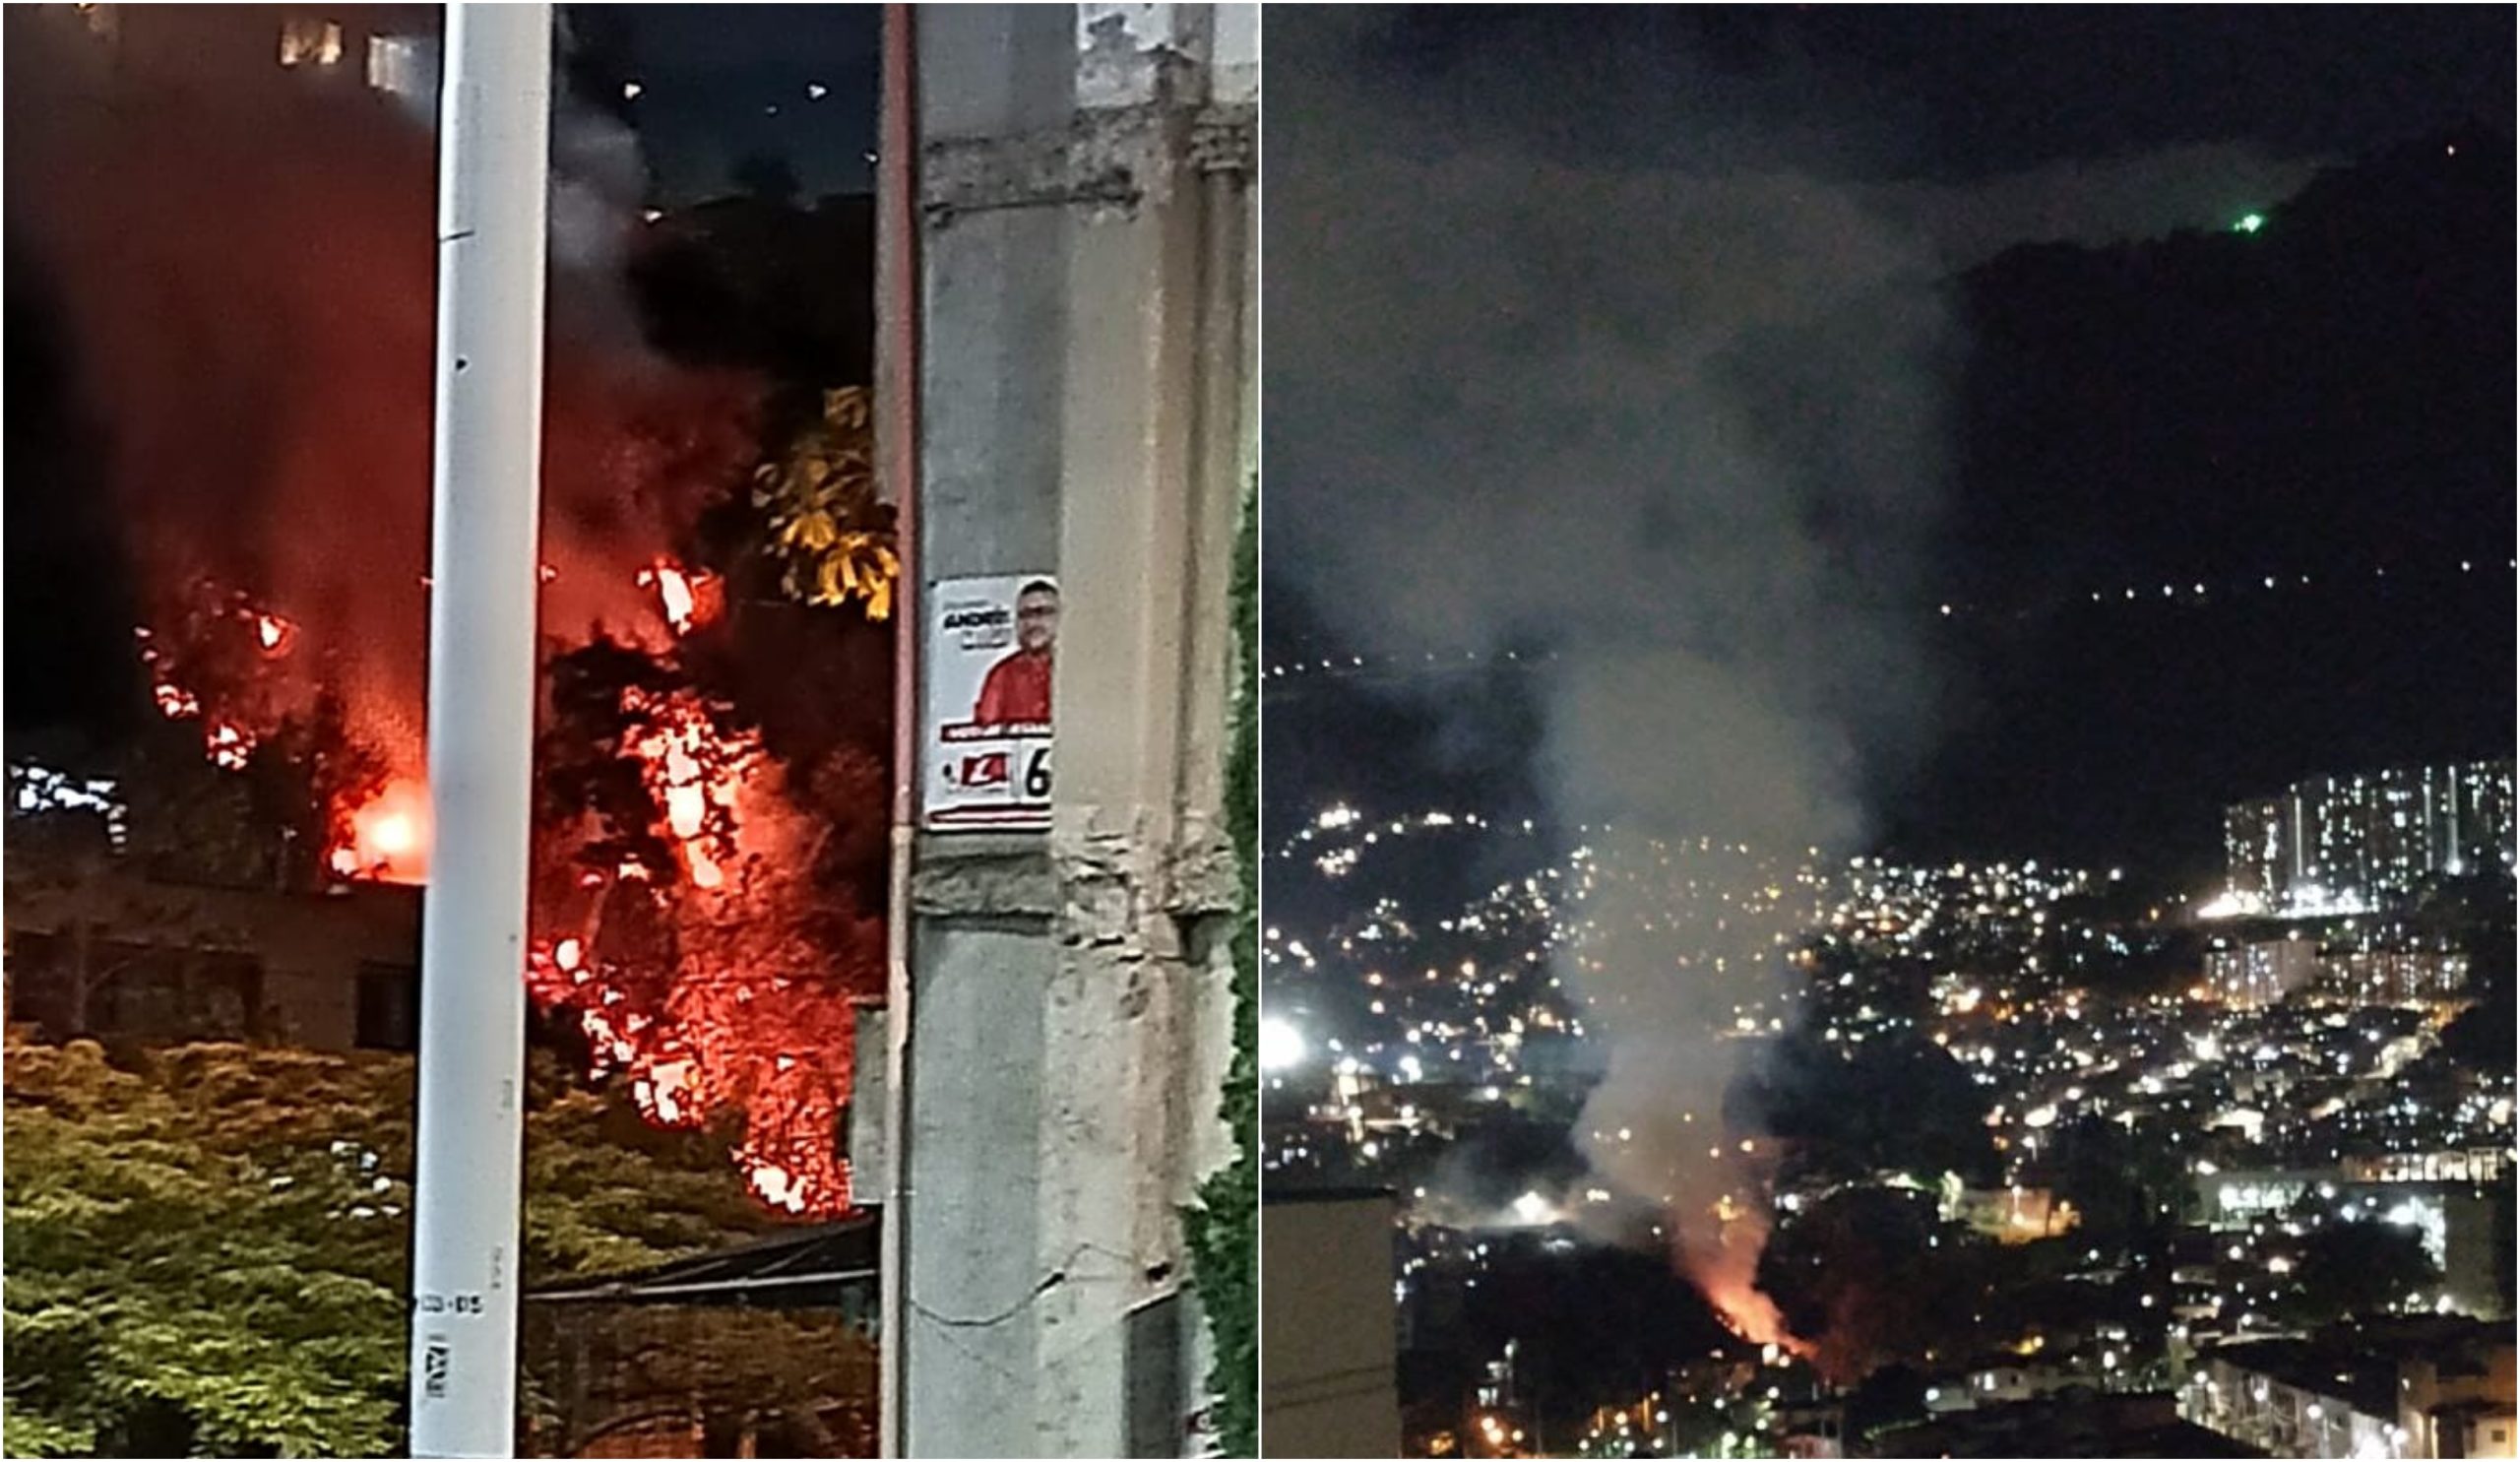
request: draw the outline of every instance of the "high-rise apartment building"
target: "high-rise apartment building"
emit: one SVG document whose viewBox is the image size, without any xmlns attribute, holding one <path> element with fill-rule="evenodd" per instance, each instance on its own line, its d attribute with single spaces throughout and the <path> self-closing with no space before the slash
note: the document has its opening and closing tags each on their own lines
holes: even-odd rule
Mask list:
<svg viewBox="0 0 2520 1462">
<path fill-rule="evenodd" d="M 2509 869 L 2514 860 L 2514 763 L 2499 761 L 2425 766 L 2304 780 L 2279 795 L 2235 803 L 2226 809 L 2225 839 L 2230 894 L 2242 909 L 2255 912 L 2315 914 L 2373 908 L 2435 874 L 2454 875 L 2494 866 Z"/>
</svg>

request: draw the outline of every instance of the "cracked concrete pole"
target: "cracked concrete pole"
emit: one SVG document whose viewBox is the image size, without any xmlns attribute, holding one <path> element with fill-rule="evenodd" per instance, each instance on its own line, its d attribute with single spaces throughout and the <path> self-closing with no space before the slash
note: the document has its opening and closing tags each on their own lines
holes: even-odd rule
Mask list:
<svg viewBox="0 0 2520 1462">
<path fill-rule="evenodd" d="M 1186 1295 L 1181 1208 L 1229 1147 L 1217 1108 L 1231 1035 L 1228 927 L 1235 893 L 1230 839 L 1221 823 L 1234 656 L 1229 593 L 1236 526 L 1255 460 L 1252 140 L 1257 91 L 1257 21 L 1249 6 L 1152 5 L 921 7 L 918 12 L 921 332 L 920 549 L 923 583 L 981 576 L 1052 576 L 1062 597 L 1053 685 L 1057 766 L 1048 832 L 922 832 L 914 850 L 911 1033 L 900 1193 L 906 1299 L 899 1349 L 904 1452 L 955 1456 L 1163 1456 L 1196 1452 L 1208 1363 L 1205 1327 Z"/>
</svg>

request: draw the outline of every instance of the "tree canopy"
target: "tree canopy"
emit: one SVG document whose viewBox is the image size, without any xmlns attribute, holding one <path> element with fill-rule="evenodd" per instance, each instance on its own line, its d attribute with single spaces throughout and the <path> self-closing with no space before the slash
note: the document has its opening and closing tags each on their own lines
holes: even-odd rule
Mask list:
<svg viewBox="0 0 2520 1462">
<path fill-rule="evenodd" d="M 2441 1272 L 2428 1255 L 2417 1231 L 2382 1222 L 2331 1221 L 2314 1228 L 2300 1243 L 2292 1290 L 2279 1296 L 2276 1306 L 2284 1318 L 2309 1328 L 2351 1317 L 2369 1318 L 2382 1315 L 2418 1297 L 2428 1298 L 2441 1282 Z"/>
<path fill-rule="evenodd" d="M 755 505 L 768 511 L 772 552 L 786 561 L 785 587 L 791 597 L 813 604 L 836 605 L 862 598 L 867 618 L 881 621 L 889 615 L 898 565 L 892 505 L 878 500 L 874 474 L 870 394 L 859 387 L 825 392 L 821 416 L 805 426 L 778 457 L 756 470 Z"/>
<path fill-rule="evenodd" d="M 413 1066 L 409 1058 L 205 1044 L 110 1059 L 94 1042 L 45 1047 L 11 1039 L 6 1049 L 6 1449 L 11 1455 L 389 1455 L 400 1446 L 406 1363 Z M 595 1091 L 570 1085 L 550 1062 L 538 1063 L 528 1122 L 524 1264 L 528 1286 L 647 1266 L 751 1236 L 770 1226 L 722 1160 L 724 1134 L 659 1131 Z"/>
</svg>

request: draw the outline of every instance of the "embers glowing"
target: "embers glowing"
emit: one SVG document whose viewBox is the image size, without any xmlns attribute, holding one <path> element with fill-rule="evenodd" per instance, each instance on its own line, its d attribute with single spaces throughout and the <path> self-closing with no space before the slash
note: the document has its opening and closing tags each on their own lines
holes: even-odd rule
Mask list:
<svg viewBox="0 0 2520 1462">
<path fill-rule="evenodd" d="M 800 1210 L 805 1204 L 802 1192 L 784 1168 L 775 1164 L 765 1163 L 753 1168 L 750 1174 L 750 1185 L 769 1204 L 792 1211 Z"/>
<path fill-rule="evenodd" d="M 657 1062 L 647 1077 L 635 1083 L 634 1090 L 644 1113 L 660 1124 L 671 1126 L 697 1120 L 704 1114 L 696 1087 L 696 1068 L 689 1058 Z"/>
<path fill-rule="evenodd" d="M 234 717 L 207 712 L 201 695 L 185 681 L 210 671 L 214 685 L 235 678 L 233 635 L 241 627 L 255 656 L 264 661 L 283 660 L 293 647 L 297 626 L 284 616 L 256 607 L 244 594 L 224 591 L 206 581 L 195 587 L 196 600 L 169 644 L 145 627 L 135 629 L 139 657 L 151 675 L 153 703 L 167 720 L 204 720 L 204 756 L 215 765 L 233 772 L 248 766 L 261 735 Z M 224 657 L 230 667 L 222 674 L 212 670 Z"/>
<path fill-rule="evenodd" d="M 656 590 L 662 615 L 677 635 L 688 633 L 695 625 L 704 625 L 715 619 L 723 604 L 722 582 L 712 574 L 687 572 L 669 560 L 660 558 L 654 565 L 639 572 L 637 579 L 639 586 Z"/>
<path fill-rule="evenodd" d="M 213 763 L 226 770 L 242 770 L 249 762 L 255 743 L 254 736 L 229 723 L 214 722 L 205 732 L 205 752 Z"/>
<path fill-rule="evenodd" d="M 720 734 L 703 703 L 690 696 L 652 697 L 634 688 L 623 692 L 623 709 L 647 716 L 649 728 L 633 741 L 632 750 L 642 760 L 646 782 L 664 809 L 666 826 L 677 841 L 690 880 L 699 889 L 716 890 L 725 883 L 724 863 L 733 854 L 732 813 L 746 768 L 758 749 L 749 737 Z"/>
</svg>

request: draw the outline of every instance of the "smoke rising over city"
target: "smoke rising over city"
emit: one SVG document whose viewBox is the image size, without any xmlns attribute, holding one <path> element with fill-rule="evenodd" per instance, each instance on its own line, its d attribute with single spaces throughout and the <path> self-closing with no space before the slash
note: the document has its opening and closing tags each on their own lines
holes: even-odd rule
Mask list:
<svg viewBox="0 0 2520 1462">
<path fill-rule="evenodd" d="M 1875 789 L 1918 749 L 1931 722 L 1934 678 L 1916 630 L 1944 460 L 1941 409 L 1953 335 L 1931 243 L 1867 211 L 1860 188 L 1837 181 L 1824 131 L 1746 128 L 1735 96 L 1700 160 L 1676 141 L 1638 165 L 1490 106 L 1584 92 L 1595 114 L 1633 114 L 1599 79 L 1482 86 L 1504 59 L 1469 44 L 1417 75 L 1395 76 L 1388 36 L 1370 21 L 1304 27 L 1278 45 L 1305 80 L 1306 104 L 1282 121 L 1290 154 L 1342 157 L 1340 168 L 1292 169 L 1272 180 L 1275 297 L 1304 302 L 1271 316 L 1271 421 L 1272 475 L 1269 559 L 1355 648 L 1376 654 L 1554 653 L 1531 683 L 1542 704 L 1541 786 L 1560 823 L 1616 829 L 1591 839 L 1606 864 L 1646 862 L 1656 845 L 1743 845 L 1765 857 L 1859 849 Z M 1710 1136 L 1744 1045 L 1716 1039 L 1782 951 L 1747 862 L 1715 860 L 1700 875 L 1742 879 L 1698 927 L 1645 924 L 1667 901 L 1605 878 L 1585 909 L 1601 936 L 1563 962 L 1612 1033 L 1611 1070 L 1579 1127 L 1599 1168 L 1633 1193 L 1670 1195 L 1691 1270 L 1712 1287 L 1745 1287 L 1758 1244 L 1725 1246 L 1700 1220 L 1728 1193 L 1754 1200 L 1756 1158 Z M 1687 85 L 1633 99 L 1670 117 Z"/>
</svg>

